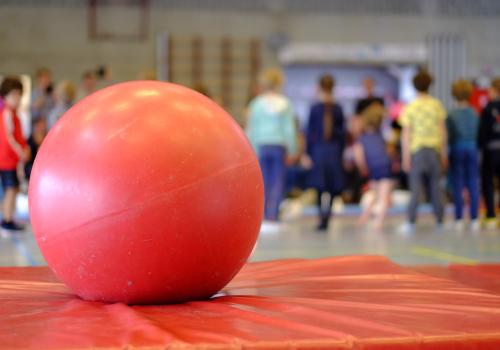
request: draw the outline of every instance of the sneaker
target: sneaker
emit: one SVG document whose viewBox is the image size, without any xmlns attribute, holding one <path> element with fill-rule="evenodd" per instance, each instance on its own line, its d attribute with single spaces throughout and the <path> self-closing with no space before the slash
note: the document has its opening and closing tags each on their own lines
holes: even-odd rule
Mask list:
<svg viewBox="0 0 500 350">
<path fill-rule="evenodd" d="M 416 230 L 415 225 L 414 223 L 406 222 L 400 226 L 397 230 L 398 233 L 406 235 L 409 234 L 414 234 Z"/>
<path fill-rule="evenodd" d="M 475 219 L 476 220 L 472 220 L 470 224 L 470 230 L 473 232 L 477 232 L 479 231 L 481 226 L 479 220 Z"/>
<path fill-rule="evenodd" d="M 23 231 L 24 229 L 24 227 L 12 221 L 7 222 L 7 221 L 2 220 L 0 227 L 5 230 L 12 231 Z"/>
<path fill-rule="evenodd" d="M 328 228 L 329 218 L 327 217 L 322 217 L 319 224 L 316 228 L 316 231 L 319 233 L 323 233 L 327 232 Z"/>
<path fill-rule="evenodd" d="M 328 225 L 324 223 L 321 223 L 316 226 L 316 232 L 320 233 L 324 233 L 327 232 L 328 228 Z"/>
<path fill-rule="evenodd" d="M 276 221 L 272 221 L 264 220 L 261 225 L 260 232 L 260 233 L 265 234 L 270 233 L 277 233 L 279 232 L 281 227 L 280 223 Z"/>
</svg>

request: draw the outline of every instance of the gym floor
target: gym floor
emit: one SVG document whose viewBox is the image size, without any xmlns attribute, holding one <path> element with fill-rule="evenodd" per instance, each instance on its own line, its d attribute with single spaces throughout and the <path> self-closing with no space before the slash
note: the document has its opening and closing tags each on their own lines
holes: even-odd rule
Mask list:
<svg viewBox="0 0 500 350">
<path fill-rule="evenodd" d="M 417 232 L 409 235 L 401 235 L 397 229 L 404 221 L 404 213 L 391 214 L 388 218 L 384 232 L 376 233 L 367 227 L 357 227 L 356 216 L 352 214 L 336 215 L 332 220 L 328 233 L 319 233 L 315 231 L 316 219 L 310 215 L 288 220 L 282 223 L 277 231 L 271 232 L 261 232 L 256 249 L 249 260 L 254 261 L 293 258 L 317 258 L 331 256 L 369 254 L 384 255 L 396 262 L 405 265 L 438 264 L 448 264 L 452 263 L 471 264 L 482 262 L 498 262 L 500 255 L 500 230 L 482 230 L 478 232 L 457 231 L 447 224 L 441 232 L 435 232 L 433 217 L 425 213 L 419 217 Z M 16 234 L 2 232 L 0 240 L 0 266 L 10 266 L 45 265 L 44 259 L 40 254 L 28 223 L 26 231 Z M 451 222 L 451 213 L 448 213 L 448 223 Z"/>
</svg>

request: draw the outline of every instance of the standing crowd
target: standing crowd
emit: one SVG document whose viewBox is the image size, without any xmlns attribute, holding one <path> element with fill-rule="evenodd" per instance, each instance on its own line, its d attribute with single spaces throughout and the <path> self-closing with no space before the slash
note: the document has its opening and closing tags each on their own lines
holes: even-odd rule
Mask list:
<svg viewBox="0 0 500 350">
<path fill-rule="evenodd" d="M 360 193 L 365 178 L 374 195 L 369 199 L 359 219 L 359 224 L 364 225 L 373 217 L 373 226 L 377 231 L 383 228 L 385 216 L 391 205 L 391 196 L 396 177 L 402 170 L 406 173 L 411 197 L 409 202 L 407 220 L 400 230 L 409 233 L 415 230 L 418 206 L 423 196 L 430 198 L 438 228 L 443 225 L 444 207 L 441 179 L 447 174 L 453 193 L 456 227 L 462 230 L 466 225 L 463 217 L 465 193 L 469 209 L 468 227 L 473 230 L 479 229 L 480 187 L 486 211 L 483 222 L 486 227 L 496 227 L 495 191 L 500 179 L 500 78 L 493 79 L 490 88 L 490 101 L 479 115 L 468 103 L 474 88 L 468 80 L 459 79 L 453 83 L 450 90 L 456 101 L 455 107 L 447 112 L 440 101 L 428 93 L 434 79 L 424 70 L 418 72 L 412 80 L 417 93 L 416 98 L 404 108 L 392 128 L 401 136 L 391 142 L 384 138 L 383 128 L 388 125 L 384 100 L 374 95 L 374 80 L 365 79 L 366 97 L 358 101 L 354 118 L 346 118 L 342 106 L 334 99 L 335 78 L 327 73 L 319 78 L 317 100 L 311 105 L 306 127 L 301 131 L 291 103 L 281 90 L 284 83 L 283 73 L 278 69 L 269 69 L 260 76 L 260 93 L 250 101 L 246 126 L 247 135 L 259 158 L 265 186 L 265 219 L 273 224 L 280 220 L 280 207 L 287 188 L 287 178 L 292 174 L 301 187 L 313 187 L 317 192 L 318 230 L 323 232 L 328 228 L 333 200 L 350 188 L 352 193 Z M 0 87 L 0 175 L 4 194 L 2 228 L 8 230 L 23 230 L 22 226 L 14 221 L 15 203 L 20 184 L 19 175 L 29 179 L 34 158 L 47 132 L 76 101 L 111 83 L 107 67 L 101 67 L 95 71 L 84 71 L 79 89 L 66 79 L 53 86 L 50 70 L 43 68 L 37 71 L 30 102 L 31 134 L 25 141 L 18 115 L 23 89 L 20 79 L 12 76 L 3 78 Z M 345 166 L 347 158 L 351 159 L 350 166 Z"/>
<path fill-rule="evenodd" d="M 94 71 L 90 70 L 83 73 L 80 87 L 78 89 L 70 80 L 62 80 L 57 85 L 53 84 L 51 71 L 46 68 L 37 69 L 33 88 L 31 92 L 30 100 L 31 132 L 28 140 L 24 137 L 21 123 L 18 113 L 24 88 L 20 78 L 16 76 L 7 76 L 2 79 L 0 86 L 0 176 L 2 184 L 3 194 L 2 210 L 3 214 L 0 226 L 3 230 L 14 231 L 20 231 L 25 228 L 14 220 L 16 198 L 19 191 L 21 180 L 29 179 L 34 160 L 38 150 L 48 131 L 76 101 L 81 99 L 97 90 L 110 84 L 109 79 L 109 71 L 104 65 Z"/>
<path fill-rule="evenodd" d="M 342 107 L 334 98 L 335 79 L 329 73 L 319 78 L 317 101 L 311 105 L 307 124 L 304 130 L 299 130 L 291 102 L 281 93 L 284 77 L 281 71 L 273 68 L 264 72 L 260 78 L 261 93 L 250 102 L 246 128 L 247 134 L 259 158 L 265 185 L 265 218 L 270 224 L 279 222 L 279 208 L 285 194 L 287 170 L 302 166 L 307 172 L 306 186 L 316 189 L 319 222 L 317 229 L 324 232 L 328 227 L 333 199 L 340 195 L 351 181 L 359 188 L 363 182 L 356 181 L 356 176 L 367 179 L 373 194 L 358 221 L 363 225 L 374 216 L 373 227 L 377 230 L 382 229 L 386 214 L 391 204 L 391 196 L 399 165 L 407 176 L 410 197 L 406 222 L 398 229 L 405 233 L 414 232 L 419 203 L 424 196 L 431 200 L 437 229 L 442 228 L 444 217 L 444 199 L 441 181 L 446 174 L 452 189 L 455 212 L 455 223 L 457 230 L 466 227 L 463 217 L 465 194 L 469 205 L 468 227 L 472 230 L 479 230 L 480 187 L 487 212 L 482 223 L 489 228 L 498 226 L 495 207 L 495 181 L 500 181 L 500 78 L 493 79 L 489 90 L 490 100 L 479 116 L 469 103 L 473 90 L 472 83 L 462 78 L 454 82 L 449 89 L 456 102 L 455 107 L 447 112 L 439 100 L 428 94 L 434 78 L 426 71 L 421 69 L 413 78 L 413 84 L 417 93 L 416 98 L 404 107 L 393 127 L 401 136 L 397 141 L 389 142 L 384 138 L 382 130 L 387 119 L 383 99 L 373 95 L 374 83 L 371 78 L 364 81 L 368 95 L 357 103 L 355 116 L 349 120 L 344 115 Z M 349 170 L 344 166 L 347 150 L 352 156 L 357 169 Z"/>
</svg>

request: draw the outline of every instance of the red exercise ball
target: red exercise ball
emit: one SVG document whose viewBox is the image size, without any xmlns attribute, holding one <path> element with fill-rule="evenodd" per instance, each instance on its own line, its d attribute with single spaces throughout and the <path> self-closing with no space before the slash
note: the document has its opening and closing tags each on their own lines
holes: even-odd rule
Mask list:
<svg viewBox="0 0 500 350">
<path fill-rule="evenodd" d="M 114 85 L 89 96 L 70 109 L 48 134 L 36 157 L 29 188 L 29 203 L 32 225 L 39 247 L 48 264 L 60 279 L 85 300 L 136 304 L 169 303 L 208 298 L 223 288 L 235 275 L 246 261 L 256 241 L 263 212 L 263 182 L 256 156 L 241 129 L 225 111 L 210 99 L 192 90 L 175 84 L 149 81 L 137 81 Z"/>
</svg>

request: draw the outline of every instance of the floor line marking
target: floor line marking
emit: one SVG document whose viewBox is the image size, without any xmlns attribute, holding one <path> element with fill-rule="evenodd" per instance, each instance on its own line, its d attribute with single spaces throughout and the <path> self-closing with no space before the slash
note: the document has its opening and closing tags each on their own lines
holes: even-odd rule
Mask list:
<svg viewBox="0 0 500 350">
<path fill-rule="evenodd" d="M 465 264 L 472 265 L 479 263 L 479 261 L 475 259 L 470 258 L 449 253 L 445 251 L 434 249 L 428 247 L 422 246 L 414 246 L 410 249 L 412 253 L 419 256 L 430 257 L 439 260 L 445 261 L 451 263 Z"/>
</svg>

